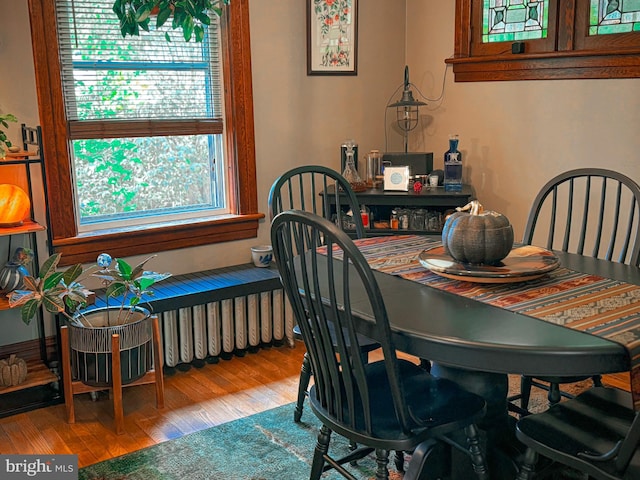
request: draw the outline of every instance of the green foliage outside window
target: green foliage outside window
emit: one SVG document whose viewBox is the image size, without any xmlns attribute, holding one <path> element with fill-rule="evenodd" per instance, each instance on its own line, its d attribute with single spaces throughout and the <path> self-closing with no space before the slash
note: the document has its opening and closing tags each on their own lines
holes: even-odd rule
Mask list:
<svg viewBox="0 0 640 480">
<path fill-rule="evenodd" d="M 171 29 L 182 29 L 184 40 L 189 41 L 194 38 L 196 42 L 200 42 L 204 39 L 205 26 L 210 25 L 210 11 L 219 16 L 222 14 L 222 4 L 228 4 L 230 0 L 115 0 L 113 10 L 117 15 L 120 21 L 120 29 L 123 37 L 129 36 L 139 36 L 140 30 L 149 31 L 149 25 L 154 18 L 156 28 L 161 29 L 169 19 L 171 22 Z M 165 37 L 170 42 L 168 33 Z"/>
<path fill-rule="evenodd" d="M 177 137 L 157 137 L 81 140 L 74 141 L 75 173 L 78 196 L 82 201 L 79 207 L 82 221 L 90 221 L 92 217 L 116 215 L 129 212 L 144 213 L 160 212 L 174 209 L 204 207 L 216 202 L 208 159 L 209 155 L 208 136 L 181 136 Z"/>
</svg>

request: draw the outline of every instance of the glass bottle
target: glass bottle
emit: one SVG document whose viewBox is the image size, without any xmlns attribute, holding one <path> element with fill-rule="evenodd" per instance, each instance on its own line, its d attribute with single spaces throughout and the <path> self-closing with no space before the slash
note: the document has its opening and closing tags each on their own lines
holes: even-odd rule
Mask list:
<svg viewBox="0 0 640 480">
<path fill-rule="evenodd" d="M 358 167 L 357 163 L 358 155 L 358 144 L 353 139 L 349 139 L 344 141 L 341 145 L 341 172 L 346 168 L 346 161 L 347 157 L 346 153 L 350 145 L 354 154 L 354 160 L 355 158 L 354 166 L 357 171 Z"/>
<path fill-rule="evenodd" d="M 458 148 L 459 139 L 457 135 L 450 135 L 449 142 L 449 150 L 444 155 L 444 183 L 445 191 L 462 191 L 462 155 Z"/>
<path fill-rule="evenodd" d="M 354 192 L 360 192 L 366 189 L 366 185 L 363 181 L 359 175 L 355 166 L 355 161 L 354 157 L 355 153 L 352 144 L 347 145 L 346 158 L 346 164 L 342 175 L 350 184 Z"/>
<path fill-rule="evenodd" d="M 371 225 L 371 222 L 370 211 L 365 205 L 361 205 L 360 209 L 360 213 L 362 220 L 363 226 L 365 229 L 369 229 Z"/>
<path fill-rule="evenodd" d="M 390 222 L 390 228 L 394 230 L 398 230 L 399 228 L 399 219 L 397 211 L 395 209 L 391 211 Z"/>
</svg>

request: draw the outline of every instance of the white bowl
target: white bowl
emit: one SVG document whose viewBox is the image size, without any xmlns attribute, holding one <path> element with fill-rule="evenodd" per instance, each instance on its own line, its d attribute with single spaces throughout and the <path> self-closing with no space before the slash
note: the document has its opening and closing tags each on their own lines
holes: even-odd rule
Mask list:
<svg viewBox="0 0 640 480">
<path fill-rule="evenodd" d="M 252 258 L 253 262 L 256 267 L 268 267 L 273 259 L 273 251 L 272 246 L 268 245 L 262 245 L 258 246 L 251 247 Z"/>
</svg>

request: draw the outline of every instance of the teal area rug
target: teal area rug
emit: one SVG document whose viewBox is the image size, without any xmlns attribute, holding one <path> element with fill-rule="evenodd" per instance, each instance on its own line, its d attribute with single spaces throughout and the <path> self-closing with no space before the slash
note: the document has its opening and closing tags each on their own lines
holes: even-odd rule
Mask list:
<svg viewBox="0 0 640 480">
<path fill-rule="evenodd" d="M 294 403 L 277 408 L 214 427 L 83 468 L 79 473 L 79 480 L 292 480 L 308 479 L 320 423 L 307 406 L 300 423 L 293 422 Z M 375 477 L 375 460 L 372 456 L 359 461 L 357 467 L 348 467 L 357 478 L 365 480 Z M 340 456 L 348 452 L 348 442 L 342 436 L 333 433 L 329 454 Z M 546 392 L 534 389 L 531 405 L 534 411 L 546 407 Z M 585 479 L 582 475 L 569 469 L 552 475 L 548 480 L 566 480 Z M 344 478 L 332 471 L 322 476 L 323 480 L 338 480 Z M 586 386 L 586 382 L 573 386 L 576 393 Z M 512 389 L 520 379 L 514 376 Z M 396 471 L 392 479 L 402 478 Z"/>
<path fill-rule="evenodd" d="M 191 434 L 113 459 L 92 465 L 80 470 L 78 480 L 221 480 L 225 479 L 242 480 L 288 480 L 308 478 L 319 425 L 315 416 L 307 409 L 300 423 L 293 423 L 294 404 L 290 404 Z M 355 475 L 364 479 L 375 476 L 375 461 L 368 458 L 360 461 L 358 466 L 352 469 Z M 348 452 L 348 444 L 344 438 L 334 433 L 330 450 L 335 453 L 339 451 Z M 331 471 L 323 479 L 331 480 L 344 478 Z"/>
</svg>

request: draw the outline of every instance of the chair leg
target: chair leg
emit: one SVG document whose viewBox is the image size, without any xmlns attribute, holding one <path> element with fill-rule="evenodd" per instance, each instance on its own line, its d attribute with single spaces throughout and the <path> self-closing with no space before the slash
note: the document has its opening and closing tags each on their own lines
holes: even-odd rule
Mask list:
<svg viewBox="0 0 640 480">
<path fill-rule="evenodd" d="M 516 478 L 516 480 L 531 480 L 534 478 L 535 470 L 535 465 L 537 461 L 537 454 L 533 449 L 528 448 L 525 454 L 522 465 Z"/>
<path fill-rule="evenodd" d="M 398 472 L 403 473 L 404 471 L 404 452 L 400 450 L 396 450 L 395 453 L 394 461 L 396 469 Z"/>
<path fill-rule="evenodd" d="M 318 435 L 312 465 L 311 467 L 310 480 L 319 480 L 323 472 L 324 464 L 324 457 L 328 451 L 330 439 L 332 431 L 323 424 Z"/>
<path fill-rule="evenodd" d="M 530 399 L 531 392 L 532 386 L 532 378 L 527 376 L 521 376 L 520 397 L 520 406 L 524 411 L 528 411 L 528 406 Z"/>
<path fill-rule="evenodd" d="M 358 447 L 356 442 L 350 439 L 349 440 L 348 448 L 350 452 L 352 452 L 356 451 Z M 351 466 L 357 466 L 357 460 L 353 460 L 349 462 Z"/>
<path fill-rule="evenodd" d="M 601 387 L 603 386 L 602 381 L 602 377 L 599 375 L 597 375 L 592 377 L 592 382 L 593 380 L 594 387 Z"/>
<path fill-rule="evenodd" d="M 294 413 L 294 422 L 300 422 L 303 410 L 305 398 L 306 397 L 311 376 L 311 368 L 308 353 L 304 353 L 300 375 L 298 393 L 297 401 Z"/>
<path fill-rule="evenodd" d="M 548 400 L 550 406 L 554 406 L 552 405 L 559 403 L 561 399 L 560 386 L 558 383 L 550 383 L 549 387 Z"/>
<path fill-rule="evenodd" d="M 449 474 L 441 468 L 440 471 L 434 471 L 434 464 L 440 468 L 446 461 L 439 461 L 433 462 L 427 466 L 427 463 L 435 457 L 439 457 L 438 460 L 442 460 L 442 451 L 436 448 L 444 445 L 435 438 L 431 438 L 418 445 L 411 454 L 411 459 L 409 462 L 408 467 L 403 476 L 403 480 L 417 480 L 424 478 L 423 471 L 427 467 L 429 478 L 440 478 Z M 446 452 L 450 452 L 448 446 Z"/>
<path fill-rule="evenodd" d="M 377 466 L 375 480 L 389 480 L 388 462 L 389 464 L 389 451 L 384 449 L 376 449 L 376 460 Z"/>
<path fill-rule="evenodd" d="M 488 470 L 485 457 L 480 446 L 479 431 L 475 424 L 471 424 L 465 428 L 465 433 L 467 437 L 468 445 L 468 451 L 469 451 L 473 469 L 479 480 L 489 480 Z"/>
</svg>

